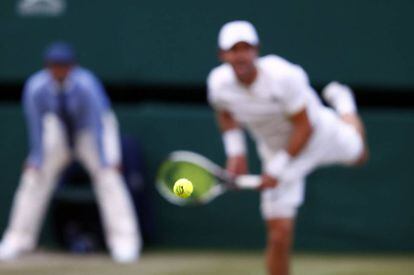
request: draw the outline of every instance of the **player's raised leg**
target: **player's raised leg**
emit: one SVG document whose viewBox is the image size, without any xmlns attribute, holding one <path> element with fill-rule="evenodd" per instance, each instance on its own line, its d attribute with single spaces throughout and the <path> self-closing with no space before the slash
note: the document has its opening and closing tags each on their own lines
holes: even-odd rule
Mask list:
<svg viewBox="0 0 414 275">
<path fill-rule="evenodd" d="M 341 84 L 337 82 L 331 82 L 323 89 L 322 94 L 324 98 L 336 111 L 344 122 L 352 126 L 360 135 L 364 142 L 364 149 L 360 157 L 355 164 L 361 164 L 365 162 L 368 158 L 368 150 L 366 140 L 366 133 L 364 125 L 361 119 L 358 114 L 357 110 L 357 106 L 355 100 L 352 90 L 348 86 Z"/>
<path fill-rule="evenodd" d="M 32 250 L 36 245 L 40 227 L 42 223 L 51 195 L 57 180 L 57 176 L 62 169 L 67 163 L 69 158 L 65 141 L 65 137 L 62 131 L 62 127 L 57 117 L 53 115 L 47 115 L 43 118 L 45 133 L 43 136 L 44 152 L 44 159 L 40 167 L 27 167 L 23 172 L 17 192 L 14 199 L 9 224 L 5 232 L 0 248 L 0 260 L 7 260 L 12 259 L 25 252 Z"/>
<path fill-rule="evenodd" d="M 119 169 L 120 162 L 119 157 L 119 143 L 117 125 L 115 117 L 111 113 L 104 116 L 103 121 L 103 130 L 102 149 L 98 149 L 98 144 L 90 133 L 84 132 L 79 135 L 77 141 L 77 153 L 80 159 L 85 165 L 92 177 L 105 230 L 106 240 L 113 259 L 119 262 L 129 262 L 139 259 L 142 243 L 141 234 L 139 230 L 137 217 L 134 212 L 133 204 Z M 99 150 L 105 159 L 106 165 L 102 165 L 102 160 L 99 156 Z"/>
</svg>

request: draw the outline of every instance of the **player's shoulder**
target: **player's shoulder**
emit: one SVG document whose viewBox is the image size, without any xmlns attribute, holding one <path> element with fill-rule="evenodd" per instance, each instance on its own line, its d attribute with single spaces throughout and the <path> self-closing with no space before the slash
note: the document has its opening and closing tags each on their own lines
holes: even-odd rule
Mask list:
<svg viewBox="0 0 414 275">
<path fill-rule="evenodd" d="M 307 79 L 307 74 L 301 66 L 293 63 L 282 57 L 273 54 L 265 56 L 259 58 L 258 63 L 259 67 L 269 75 L 273 78 L 281 80 L 289 79 L 296 78 L 294 79 L 306 77 Z"/>
<path fill-rule="evenodd" d="M 50 76 L 46 69 L 42 69 L 44 70 L 40 70 L 34 73 L 26 80 L 25 85 L 26 88 L 31 91 L 37 91 L 44 87 L 50 80 Z"/>
<path fill-rule="evenodd" d="M 263 56 L 259 58 L 258 57 L 258 62 L 259 66 L 266 68 L 290 68 L 295 65 L 294 64 L 286 59 L 280 56 L 273 54 L 268 54 L 270 55 Z"/>
<path fill-rule="evenodd" d="M 210 88 L 215 87 L 221 87 L 226 85 L 230 85 L 234 83 L 236 79 L 235 78 L 234 73 L 230 65 L 226 63 L 224 63 L 212 69 L 208 76 L 207 81 L 207 83 Z"/>
</svg>

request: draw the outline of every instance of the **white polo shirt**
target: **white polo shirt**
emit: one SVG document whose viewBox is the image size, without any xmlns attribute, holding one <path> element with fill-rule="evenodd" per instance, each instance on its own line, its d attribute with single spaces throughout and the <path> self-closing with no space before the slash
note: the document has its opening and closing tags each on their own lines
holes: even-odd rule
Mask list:
<svg viewBox="0 0 414 275">
<path fill-rule="evenodd" d="M 267 152 L 272 153 L 286 147 L 292 130 L 292 124 L 288 117 L 306 108 L 311 124 L 317 128 L 320 120 L 320 114 L 324 108 L 316 93 L 310 85 L 306 73 L 300 66 L 293 64 L 282 58 L 275 55 L 268 55 L 257 59 L 256 63 L 258 70 L 258 75 L 255 81 L 250 86 L 246 86 L 239 82 L 230 64 L 223 64 L 213 69 L 208 77 L 208 98 L 211 105 L 217 110 L 225 110 L 231 113 L 235 120 L 244 128 L 248 130 L 257 143 L 259 153 Z"/>
</svg>

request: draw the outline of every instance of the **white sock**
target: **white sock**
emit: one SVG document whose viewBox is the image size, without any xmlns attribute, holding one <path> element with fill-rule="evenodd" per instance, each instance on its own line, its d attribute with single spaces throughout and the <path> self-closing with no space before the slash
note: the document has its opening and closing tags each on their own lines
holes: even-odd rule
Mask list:
<svg viewBox="0 0 414 275">
<path fill-rule="evenodd" d="M 356 114 L 357 110 L 355 99 L 352 90 L 348 86 L 341 84 L 337 82 L 331 82 L 323 89 L 322 94 L 325 99 L 340 115 L 351 114 Z"/>
</svg>

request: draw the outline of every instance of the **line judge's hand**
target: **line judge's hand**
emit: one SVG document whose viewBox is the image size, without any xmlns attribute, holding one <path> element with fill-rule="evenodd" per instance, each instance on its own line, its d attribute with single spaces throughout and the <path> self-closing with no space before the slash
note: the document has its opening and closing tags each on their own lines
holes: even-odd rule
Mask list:
<svg viewBox="0 0 414 275">
<path fill-rule="evenodd" d="M 23 164 L 22 170 L 25 171 L 30 170 L 35 171 L 39 171 L 40 169 L 41 168 L 33 164 L 26 160 Z"/>
</svg>

